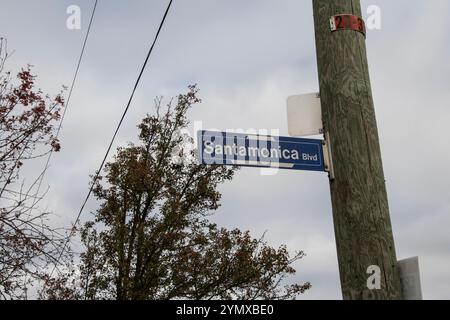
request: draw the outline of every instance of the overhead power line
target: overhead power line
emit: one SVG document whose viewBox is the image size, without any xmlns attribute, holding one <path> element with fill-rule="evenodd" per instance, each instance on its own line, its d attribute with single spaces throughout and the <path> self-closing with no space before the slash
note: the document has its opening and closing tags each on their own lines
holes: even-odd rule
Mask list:
<svg viewBox="0 0 450 320">
<path fill-rule="evenodd" d="M 87 43 L 89 37 L 95 14 L 97 8 L 98 0 L 95 0 L 95 2 L 91 15 L 87 31 L 84 40 L 82 48 L 77 64 L 75 73 L 73 78 L 71 84 L 69 92 L 61 118 L 56 134 L 56 139 L 58 138 L 68 109 L 79 71 L 84 55 Z M 38 178 L 39 180 L 37 190 L 34 196 L 38 197 L 44 177 L 49 167 L 50 162 L 53 154 L 53 149 L 52 147 L 47 158 L 46 163 L 43 170 Z"/>
<path fill-rule="evenodd" d="M 82 213 L 92 193 L 93 189 L 106 162 L 108 156 L 111 150 L 116 137 L 118 132 L 129 109 L 135 93 L 142 77 L 159 36 L 166 19 L 171 7 L 173 0 L 170 0 L 153 41 L 136 81 L 133 89 L 127 104 L 125 108 L 121 118 L 116 128 L 105 155 L 98 170 L 96 172 L 88 193 L 85 199 L 82 204 L 75 221 L 74 226 L 76 226 L 80 219 Z M 68 239 L 63 247 L 58 260 L 59 261 L 63 254 L 67 245 L 70 240 L 71 236 L 74 236 L 72 231 Z M 52 272 L 53 275 L 56 265 Z"/>
</svg>

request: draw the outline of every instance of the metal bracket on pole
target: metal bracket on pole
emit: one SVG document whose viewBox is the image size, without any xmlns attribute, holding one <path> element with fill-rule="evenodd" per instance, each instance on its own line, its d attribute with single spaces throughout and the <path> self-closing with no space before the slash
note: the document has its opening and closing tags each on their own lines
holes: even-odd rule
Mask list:
<svg viewBox="0 0 450 320">
<path fill-rule="evenodd" d="M 323 142 L 323 148 L 324 158 L 325 168 L 328 173 L 329 173 L 329 178 L 332 182 L 335 178 L 334 168 L 330 142 L 329 132 L 325 132 L 325 139 Z"/>
</svg>

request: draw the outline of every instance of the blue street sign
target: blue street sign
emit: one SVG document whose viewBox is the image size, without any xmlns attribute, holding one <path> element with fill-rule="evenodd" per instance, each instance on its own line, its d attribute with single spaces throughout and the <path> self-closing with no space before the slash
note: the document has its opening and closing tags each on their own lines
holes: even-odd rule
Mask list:
<svg viewBox="0 0 450 320">
<path fill-rule="evenodd" d="M 274 168 L 300 170 L 317 171 L 326 171 L 324 162 L 323 143 L 321 140 L 287 137 L 280 137 L 260 135 L 231 133 L 208 131 L 198 131 L 198 146 L 199 160 L 202 164 L 213 165 L 234 165 L 252 167 Z"/>
</svg>

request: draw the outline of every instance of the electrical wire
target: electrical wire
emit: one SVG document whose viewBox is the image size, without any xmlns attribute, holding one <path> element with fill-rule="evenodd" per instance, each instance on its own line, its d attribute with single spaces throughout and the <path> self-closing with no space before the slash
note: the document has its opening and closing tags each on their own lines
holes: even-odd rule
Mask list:
<svg viewBox="0 0 450 320">
<path fill-rule="evenodd" d="M 116 137 L 118 132 L 129 109 L 135 93 L 145 70 L 150 57 L 152 53 L 166 19 L 171 7 L 173 0 L 170 0 L 153 41 L 136 81 L 133 89 L 127 104 L 120 120 L 117 126 L 107 150 L 99 168 L 96 173 L 92 182 L 88 193 L 79 211 L 74 224 L 74 228 L 78 223 L 80 219 L 82 213 L 92 193 L 94 187 L 104 166 L 108 156 L 111 150 Z M 73 235 L 73 229 L 63 248 L 57 261 L 59 261 L 63 254 L 68 243 Z M 56 267 L 55 267 L 50 275 L 51 277 Z"/>
<path fill-rule="evenodd" d="M 60 120 L 58 128 L 56 132 L 55 138 L 57 139 L 59 136 L 70 102 L 75 85 L 78 75 L 82 60 L 83 60 L 84 54 L 91 29 L 95 14 L 97 8 L 98 0 L 95 0 L 95 3 L 91 15 L 87 31 L 84 40 L 81 52 L 78 61 L 76 69 L 71 85 L 63 113 Z M 37 190 L 34 196 L 38 197 L 44 177 L 46 173 L 49 168 L 50 161 L 54 151 L 52 147 L 47 158 L 45 166 L 39 177 L 38 176 L 39 181 Z"/>
</svg>

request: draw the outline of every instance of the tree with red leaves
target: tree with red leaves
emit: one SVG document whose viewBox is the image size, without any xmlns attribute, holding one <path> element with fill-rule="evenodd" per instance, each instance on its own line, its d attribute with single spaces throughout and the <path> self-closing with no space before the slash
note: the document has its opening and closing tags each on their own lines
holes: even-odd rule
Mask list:
<svg viewBox="0 0 450 320">
<path fill-rule="evenodd" d="M 22 167 L 30 161 L 44 156 L 51 152 L 59 152 L 61 147 L 56 135 L 61 110 L 65 104 L 61 93 L 53 98 L 34 88 L 36 76 L 32 75 L 30 66 L 20 71 L 17 75 L 17 82 L 10 72 L 4 71 L 6 61 L 8 57 L 5 39 L 1 39 L 0 44 L 0 299 L 19 298 L 27 298 L 28 287 L 36 280 L 45 279 L 45 269 L 49 263 L 54 263 L 57 253 L 60 249 L 63 237 L 59 232 L 46 224 L 46 220 L 49 214 L 39 211 L 38 204 L 42 199 L 44 194 L 39 194 L 36 187 L 39 183 L 43 172 L 38 177 L 34 177 L 32 185 L 25 185 L 24 181 L 20 175 Z"/>
</svg>

